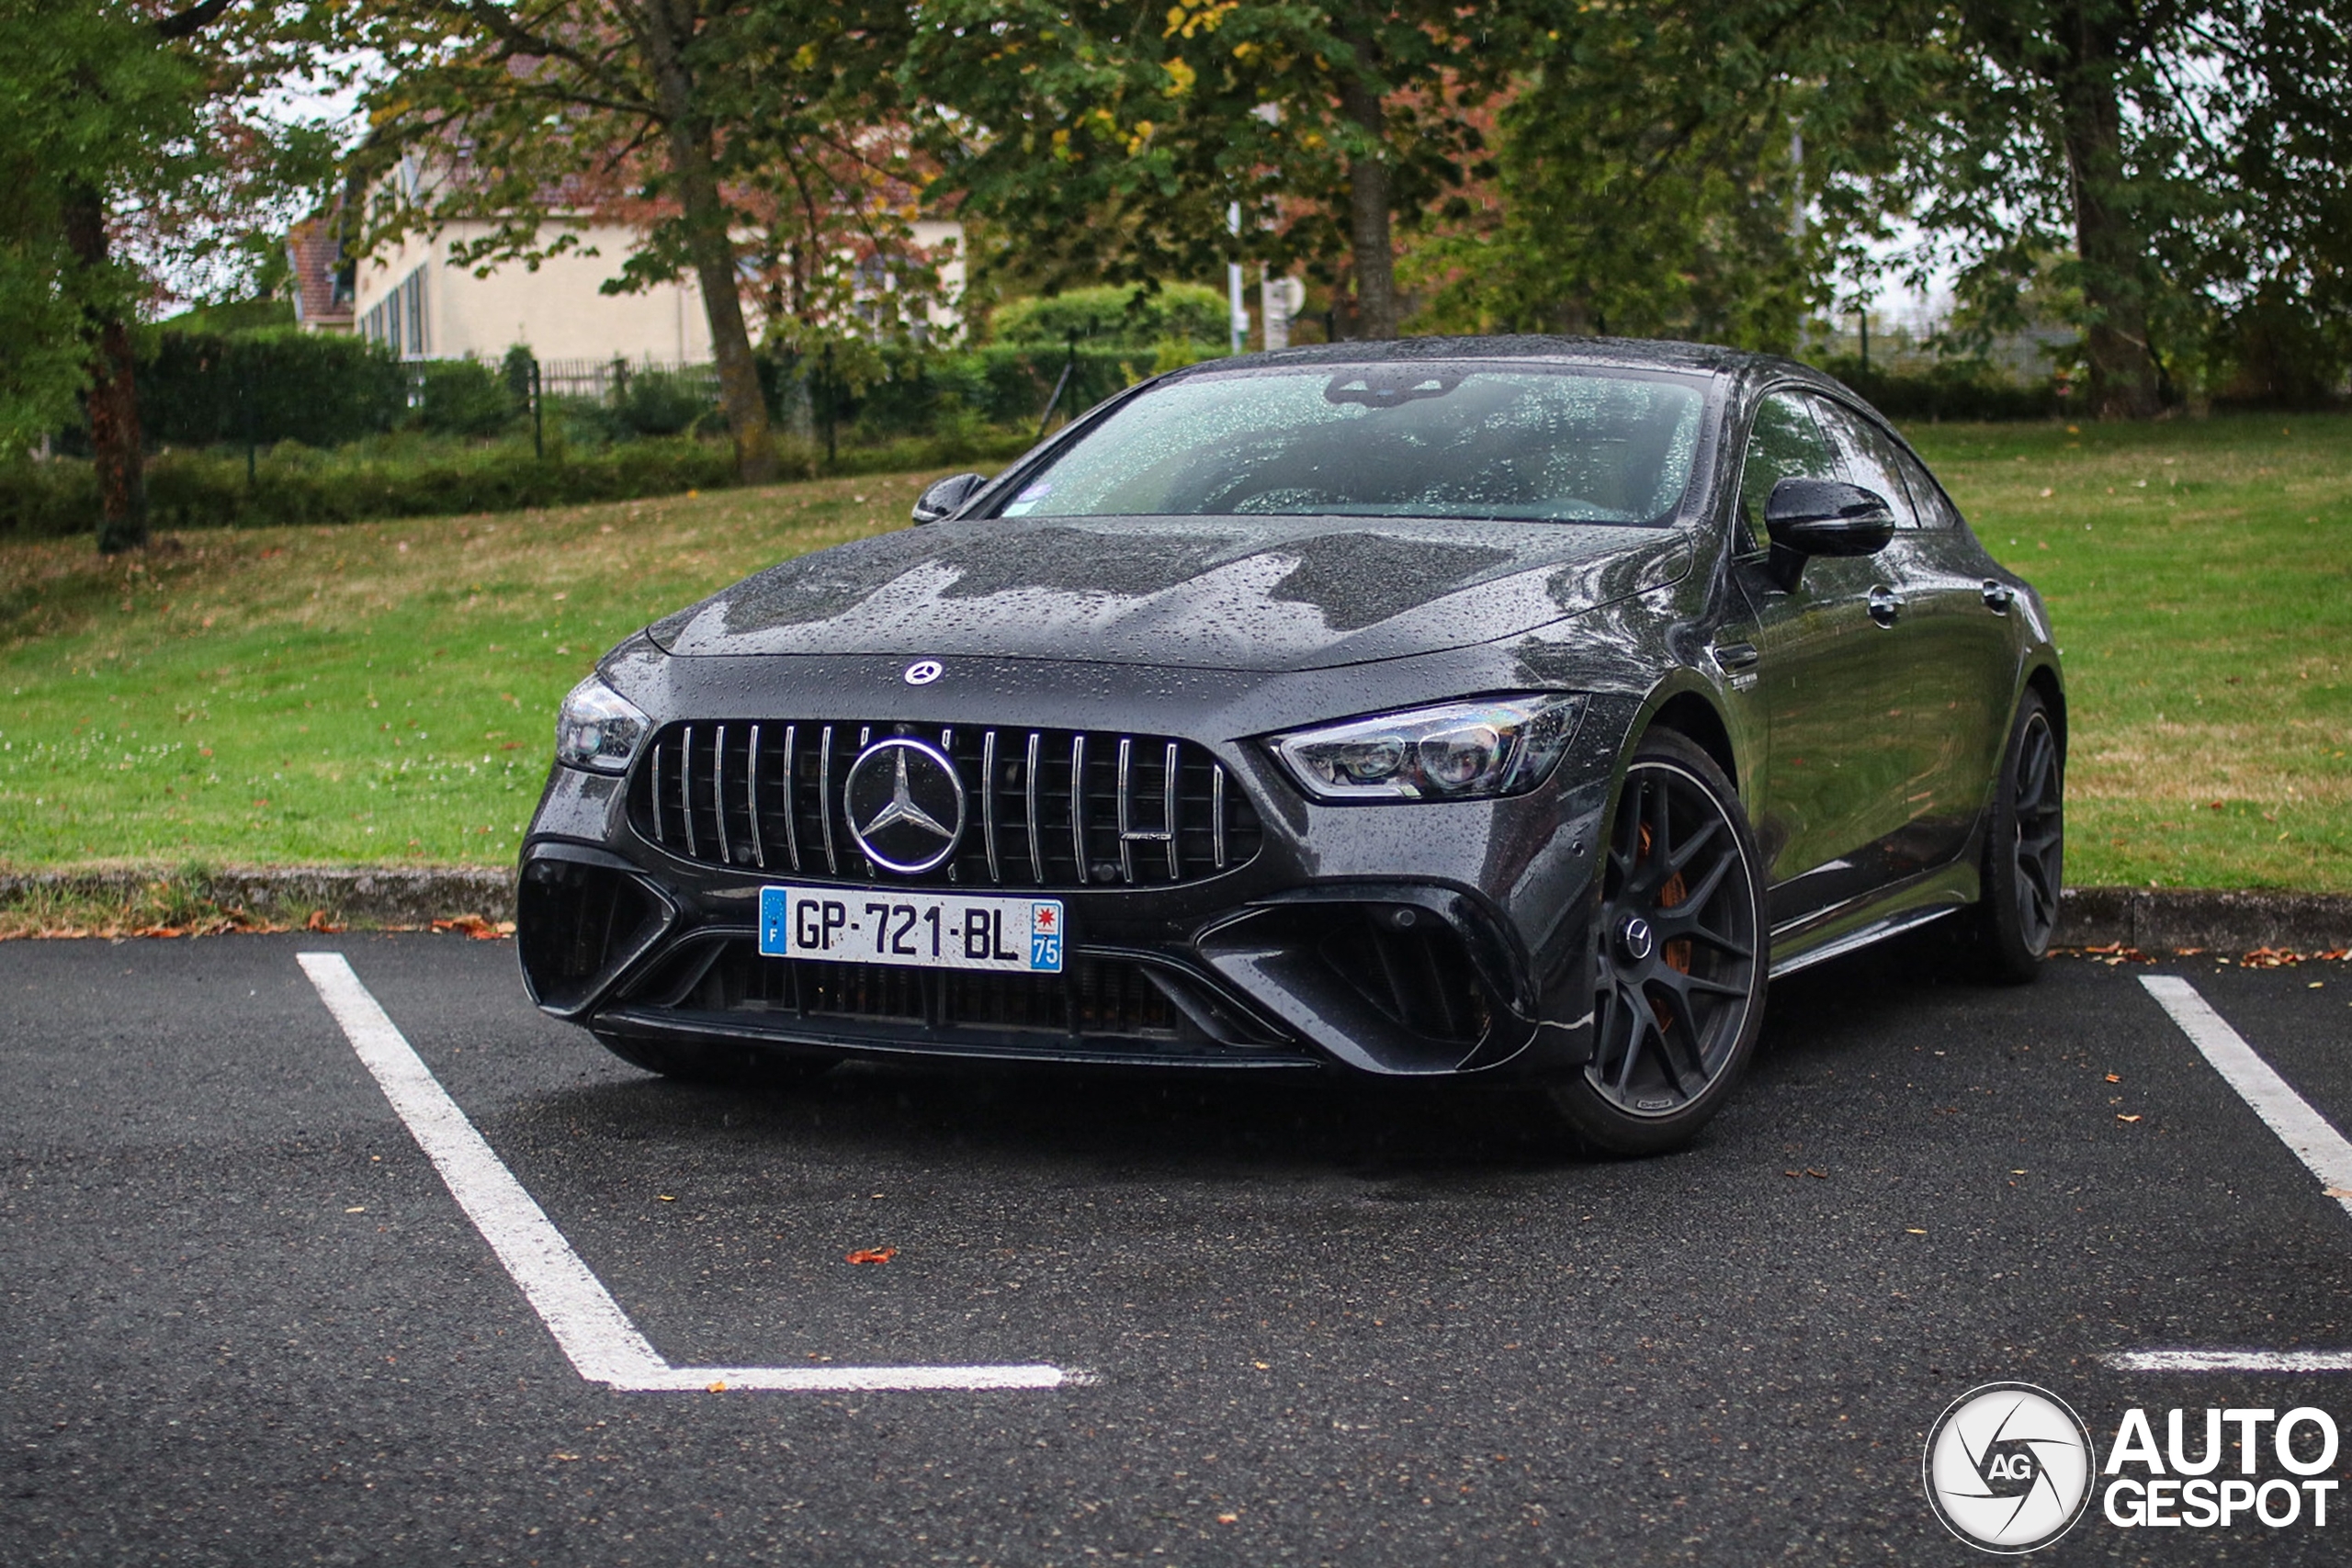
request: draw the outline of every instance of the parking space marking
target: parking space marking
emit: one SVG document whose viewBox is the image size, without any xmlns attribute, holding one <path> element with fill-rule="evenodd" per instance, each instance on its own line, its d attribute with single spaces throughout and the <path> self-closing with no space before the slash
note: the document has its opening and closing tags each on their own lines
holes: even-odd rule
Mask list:
<svg viewBox="0 0 2352 1568">
<path fill-rule="evenodd" d="M 2140 981 L 2225 1080 L 2319 1179 L 2329 1196 L 2352 1213 L 2352 1144 L 2277 1073 L 2203 998 L 2187 979 L 2169 976 L 2144 976 Z"/>
<path fill-rule="evenodd" d="M 2352 1213 L 2352 1144 L 2264 1060 L 2184 977 L 2143 975 L 2140 982 L 2221 1076 L 2320 1181 L 2326 1194 Z M 2175 1349 L 2106 1354 L 2099 1359 L 2113 1370 L 2145 1372 L 2352 1372 L 2352 1351 L 2207 1351 Z"/>
<path fill-rule="evenodd" d="M 446 1091 L 340 953 L 306 953 L 298 960 L 332 1016 L 455 1198 L 582 1378 L 624 1392 L 756 1389 L 806 1392 L 1048 1389 L 1084 1380 L 1053 1365 L 804 1367 L 673 1367 L 660 1355 Z"/>
</svg>

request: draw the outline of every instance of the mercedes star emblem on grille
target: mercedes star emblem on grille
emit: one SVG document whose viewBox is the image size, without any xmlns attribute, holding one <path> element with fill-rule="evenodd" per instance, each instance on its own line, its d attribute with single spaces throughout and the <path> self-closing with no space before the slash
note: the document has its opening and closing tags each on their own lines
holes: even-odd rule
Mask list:
<svg viewBox="0 0 2352 1568">
<path fill-rule="evenodd" d="M 924 659 L 912 663 L 904 671 L 902 679 L 907 684 L 920 686 L 931 683 L 938 679 L 943 672 L 943 665 L 935 660 Z"/>
<path fill-rule="evenodd" d="M 908 875 L 929 871 L 949 859 L 964 829 L 967 803 L 965 788 L 950 758 L 920 739 L 898 736 L 875 742 L 860 754 L 844 779 L 843 803 L 851 835 L 862 852 L 878 866 Z"/>
</svg>

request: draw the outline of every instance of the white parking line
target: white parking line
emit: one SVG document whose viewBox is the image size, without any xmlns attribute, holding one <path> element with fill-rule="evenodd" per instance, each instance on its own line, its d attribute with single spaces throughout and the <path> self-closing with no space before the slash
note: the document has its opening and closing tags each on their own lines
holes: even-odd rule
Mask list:
<svg viewBox="0 0 2352 1568">
<path fill-rule="evenodd" d="M 2140 981 L 2226 1081 L 2318 1179 L 2328 1194 L 2352 1213 L 2352 1144 L 2288 1084 L 2203 998 L 2185 977 L 2148 975 Z"/>
<path fill-rule="evenodd" d="M 2352 1213 L 2352 1145 L 2218 1014 L 2185 977 L 2146 975 L 2140 982 L 2216 1070 L 2320 1181 L 2327 1195 Z M 2228 1351 L 2156 1350 L 2105 1354 L 2099 1359 L 2114 1370 L 2144 1372 L 2352 1372 L 2352 1351 Z"/>
<path fill-rule="evenodd" d="M 456 1199 L 583 1379 L 629 1392 L 755 1389 L 808 1392 L 1046 1389 L 1084 1380 L 1053 1365 L 804 1367 L 673 1367 L 661 1357 L 437 1081 L 340 953 L 309 952 L 298 959 L 331 1014 Z"/>
</svg>

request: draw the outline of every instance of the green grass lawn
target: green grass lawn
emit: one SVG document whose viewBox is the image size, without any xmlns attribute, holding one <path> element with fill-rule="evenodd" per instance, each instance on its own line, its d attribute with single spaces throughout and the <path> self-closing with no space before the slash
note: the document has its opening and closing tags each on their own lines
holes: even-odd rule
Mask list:
<svg viewBox="0 0 2352 1568">
<path fill-rule="evenodd" d="M 135 560 L 99 561 L 85 539 L 0 544 L 0 863 L 19 869 L 107 863 L 510 863 L 544 775 L 555 704 L 603 649 L 639 625 L 776 558 L 901 524 L 926 474 L 842 479 L 548 511 L 335 526 L 187 533 Z M 2352 889 L 2352 701 L 2343 668 L 2352 643 L 2352 418 L 2307 416 L 2121 427 L 1939 426 L 1912 433 L 1995 552 L 2039 583 L 2051 602 L 2067 661 L 2074 730 L 2069 875 L 2074 882 Z"/>
</svg>

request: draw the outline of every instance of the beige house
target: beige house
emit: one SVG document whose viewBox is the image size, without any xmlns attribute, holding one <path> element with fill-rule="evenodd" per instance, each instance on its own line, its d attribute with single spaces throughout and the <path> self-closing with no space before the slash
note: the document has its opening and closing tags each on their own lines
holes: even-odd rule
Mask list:
<svg viewBox="0 0 2352 1568">
<path fill-rule="evenodd" d="M 362 336 L 389 344 L 402 359 L 498 358 L 518 343 L 542 361 L 702 365 L 711 359 L 710 335 L 699 286 L 690 278 L 634 293 L 606 294 L 600 290 L 640 242 L 639 231 L 622 224 L 598 224 L 579 231 L 579 248 L 542 261 L 535 270 L 517 261 L 498 265 L 484 276 L 450 259 L 453 251 L 490 231 L 487 224 L 457 223 L 434 235 L 413 234 L 398 249 L 359 263 L 352 286 L 351 320 Z M 965 279 L 960 223 L 923 220 L 913 225 L 915 242 L 928 250 L 951 245 L 941 268 L 947 303 L 929 310 L 933 331 L 950 335 L 961 327 L 958 301 Z"/>
<path fill-rule="evenodd" d="M 596 225 L 579 232 L 580 250 L 548 258 L 534 270 L 519 262 L 504 264 L 481 276 L 450 259 L 453 250 L 489 232 L 487 225 L 460 223 L 434 235 L 413 234 L 398 248 L 359 264 L 355 280 L 353 316 L 361 335 L 389 344 L 401 359 L 496 358 L 519 343 L 542 360 L 604 360 L 695 365 L 710 359 L 710 339 L 699 288 L 687 279 L 636 293 L 608 295 L 599 291 L 638 243 L 638 231 L 624 225 Z"/>
</svg>

